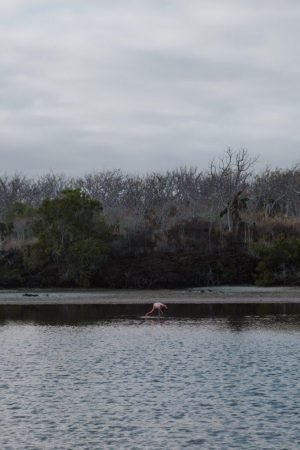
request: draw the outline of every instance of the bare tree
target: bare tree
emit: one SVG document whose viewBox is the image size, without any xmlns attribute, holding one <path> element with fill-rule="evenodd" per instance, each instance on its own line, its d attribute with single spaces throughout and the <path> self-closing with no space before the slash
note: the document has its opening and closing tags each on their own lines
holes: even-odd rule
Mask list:
<svg viewBox="0 0 300 450">
<path fill-rule="evenodd" d="M 211 205 L 214 217 L 226 218 L 226 228 L 231 232 L 236 231 L 240 218 L 240 211 L 246 208 L 248 199 L 246 193 L 249 188 L 251 179 L 253 175 L 252 169 L 258 158 L 256 157 L 251 157 L 246 149 L 235 151 L 228 147 L 223 157 L 213 160 L 210 165 Z"/>
<path fill-rule="evenodd" d="M 284 170 L 279 169 L 271 170 L 270 168 L 266 168 L 259 176 L 255 177 L 252 188 L 255 201 L 254 208 L 259 213 L 263 213 L 264 217 L 272 217 L 280 215 L 286 217 L 299 217 L 300 213 L 300 169 L 298 164 L 290 169 Z"/>
</svg>

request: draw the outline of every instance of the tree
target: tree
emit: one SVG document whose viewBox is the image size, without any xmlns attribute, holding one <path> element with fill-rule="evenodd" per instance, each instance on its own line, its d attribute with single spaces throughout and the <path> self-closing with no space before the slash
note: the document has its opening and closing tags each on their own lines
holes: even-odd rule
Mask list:
<svg viewBox="0 0 300 450">
<path fill-rule="evenodd" d="M 211 197 L 213 208 L 216 212 L 218 217 L 222 218 L 226 218 L 226 226 L 229 232 L 236 233 L 241 219 L 240 212 L 247 208 L 248 197 L 245 195 L 249 185 L 252 174 L 251 170 L 257 159 L 250 156 L 245 149 L 237 151 L 228 148 L 225 153 L 224 157 L 212 161 L 210 167 L 210 178 L 212 197 Z"/>
<path fill-rule="evenodd" d="M 44 200 L 41 205 L 36 211 L 36 217 L 32 225 L 32 229 L 37 241 L 29 251 L 29 258 L 35 264 L 54 267 L 58 274 L 61 284 L 73 284 L 81 286 L 89 286 L 91 279 L 97 272 L 102 259 L 106 244 L 111 235 L 111 230 L 106 224 L 102 215 L 102 207 L 99 201 L 91 198 L 79 189 L 64 190 L 58 198 Z"/>
</svg>

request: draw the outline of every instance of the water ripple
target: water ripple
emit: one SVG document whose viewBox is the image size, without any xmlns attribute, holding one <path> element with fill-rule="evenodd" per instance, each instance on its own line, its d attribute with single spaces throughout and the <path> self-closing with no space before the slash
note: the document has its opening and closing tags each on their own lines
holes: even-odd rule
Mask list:
<svg viewBox="0 0 300 450">
<path fill-rule="evenodd" d="M 10 323 L 0 327 L 1 345 L 1 374 L 0 449 L 5 450 L 43 450 L 152 449 L 183 449 L 236 450 L 279 449 L 298 450 L 300 446 L 299 322 L 281 322 L 274 318 L 257 319 L 240 323 L 226 320 L 170 321 L 154 323 L 129 320 L 105 322 L 91 325 L 65 326 L 42 326 Z"/>
</svg>

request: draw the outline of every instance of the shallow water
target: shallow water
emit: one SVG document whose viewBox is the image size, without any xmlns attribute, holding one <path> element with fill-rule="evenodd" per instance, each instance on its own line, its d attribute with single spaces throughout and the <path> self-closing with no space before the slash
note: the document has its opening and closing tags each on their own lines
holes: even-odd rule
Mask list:
<svg viewBox="0 0 300 450">
<path fill-rule="evenodd" d="M 300 448 L 300 352 L 299 348 L 300 322 L 298 317 L 257 317 L 240 319 L 165 320 L 118 320 L 72 326 L 51 326 L 31 324 L 9 323 L 0 326 L 1 372 L 0 448 L 16 450 L 47 449 L 55 450 L 134 449 L 209 449 L 223 450 L 280 449 L 295 450 Z"/>
</svg>

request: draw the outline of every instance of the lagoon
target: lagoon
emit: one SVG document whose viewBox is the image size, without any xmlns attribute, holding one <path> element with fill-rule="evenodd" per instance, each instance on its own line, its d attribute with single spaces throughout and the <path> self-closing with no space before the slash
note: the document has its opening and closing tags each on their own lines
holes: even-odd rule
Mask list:
<svg viewBox="0 0 300 450">
<path fill-rule="evenodd" d="M 298 450 L 300 446 L 300 351 L 299 347 L 300 317 L 292 316 L 241 317 L 184 319 L 144 320 L 129 318 L 55 325 L 7 321 L 0 326 L 1 357 L 1 374 L 0 449 L 5 450 L 130 449 L 209 449 L 224 450 L 279 449 Z"/>
</svg>

